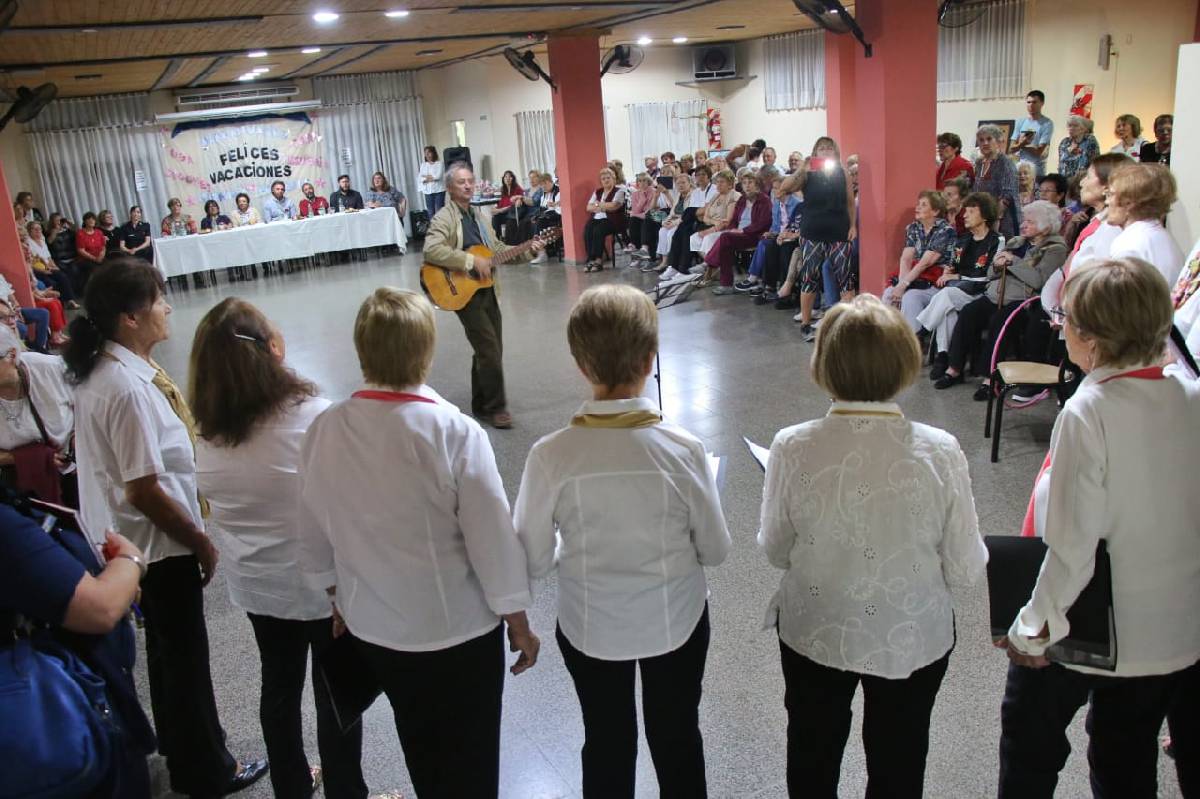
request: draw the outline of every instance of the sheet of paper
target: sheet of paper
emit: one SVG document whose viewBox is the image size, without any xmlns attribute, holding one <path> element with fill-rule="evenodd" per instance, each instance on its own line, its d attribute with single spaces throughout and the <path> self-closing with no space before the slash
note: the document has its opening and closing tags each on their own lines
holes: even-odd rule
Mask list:
<svg viewBox="0 0 1200 799">
<path fill-rule="evenodd" d="M 748 448 L 752 456 L 764 471 L 766 470 L 769 457 L 769 449 L 761 446 L 751 441 L 743 436 L 743 440 Z"/>
</svg>

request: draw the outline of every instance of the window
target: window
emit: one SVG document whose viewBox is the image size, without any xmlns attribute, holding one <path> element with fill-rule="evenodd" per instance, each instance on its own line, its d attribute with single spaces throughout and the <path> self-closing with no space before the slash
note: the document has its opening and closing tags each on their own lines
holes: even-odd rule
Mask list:
<svg viewBox="0 0 1200 799">
<path fill-rule="evenodd" d="M 825 77 L 824 32 L 815 30 L 767 38 L 764 43 L 765 75 L 764 90 L 766 111 L 780 111 L 818 108 L 826 106 Z"/>
<path fill-rule="evenodd" d="M 1020 98 L 1028 91 L 1028 77 L 1026 41 L 1026 0 L 996 0 L 988 3 L 956 6 L 949 11 L 939 32 L 937 100 L 944 101 Z"/>
<path fill-rule="evenodd" d="M 462 147 L 466 147 L 466 129 L 464 120 L 453 120 L 450 122 L 451 128 L 451 137 L 455 146 Z"/>
</svg>

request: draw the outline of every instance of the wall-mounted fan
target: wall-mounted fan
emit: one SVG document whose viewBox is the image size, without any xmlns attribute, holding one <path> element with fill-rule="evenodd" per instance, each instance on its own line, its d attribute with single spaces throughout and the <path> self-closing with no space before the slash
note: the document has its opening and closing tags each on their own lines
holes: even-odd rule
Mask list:
<svg viewBox="0 0 1200 799">
<path fill-rule="evenodd" d="M 0 131 L 11 121 L 15 120 L 20 123 L 27 123 L 34 119 L 44 108 L 48 103 L 55 99 L 58 89 L 54 83 L 45 83 L 33 90 L 23 86 L 18 88 L 16 93 L 17 98 L 0 120 Z"/>
<path fill-rule="evenodd" d="M 610 72 L 617 74 L 627 74 L 636 69 L 644 59 L 644 52 L 642 48 L 636 45 L 620 44 L 609 50 L 601 60 L 601 69 L 600 73 L 601 77 Z"/>
<path fill-rule="evenodd" d="M 503 50 L 504 56 L 513 68 L 530 81 L 545 80 L 553 89 L 557 88 L 550 75 L 545 72 L 538 64 L 532 51 L 528 50 L 523 53 L 519 53 L 514 49 L 510 47 Z"/>
<path fill-rule="evenodd" d="M 957 28 L 966 27 L 978 21 L 988 10 L 987 5 L 981 3 L 969 4 L 964 0 L 942 0 L 938 12 L 938 23 L 941 27 L 950 28 Z"/>
<path fill-rule="evenodd" d="M 850 33 L 863 45 L 866 58 L 870 58 L 872 54 L 872 46 L 866 42 L 863 32 L 853 17 L 846 9 L 839 0 L 793 0 L 794 4 L 800 12 L 807 16 L 820 27 L 833 33 L 842 34 Z"/>
</svg>

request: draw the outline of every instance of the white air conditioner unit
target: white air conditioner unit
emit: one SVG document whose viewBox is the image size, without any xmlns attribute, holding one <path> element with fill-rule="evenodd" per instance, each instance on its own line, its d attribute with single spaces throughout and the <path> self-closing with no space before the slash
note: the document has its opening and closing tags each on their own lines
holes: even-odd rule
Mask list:
<svg viewBox="0 0 1200 799">
<path fill-rule="evenodd" d="M 200 89 L 186 89 L 177 91 L 174 96 L 176 108 L 181 111 L 212 109 L 235 105 L 267 103 L 273 101 L 285 100 L 299 94 L 299 88 L 293 84 L 254 84 L 243 83 L 232 85 Z"/>
<path fill-rule="evenodd" d="M 706 45 L 693 48 L 693 79 L 698 81 L 730 78 L 735 77 L 737 73 L 735 55 L 735 45 L 727 44 Z"/>
</svg>

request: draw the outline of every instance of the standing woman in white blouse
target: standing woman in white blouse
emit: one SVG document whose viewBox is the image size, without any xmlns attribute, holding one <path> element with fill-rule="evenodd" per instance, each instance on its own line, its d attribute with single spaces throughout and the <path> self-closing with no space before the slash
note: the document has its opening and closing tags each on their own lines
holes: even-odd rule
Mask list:
<svg viewBox="0 0 1200 799">
<path fill-rule="evenodd" d="M 584 799 L 633 799 L 638 749 L 634 673 L 640 669 L 645 733 L 663 797 L 705 797 L 706 789 L 704 754 L 698 714 L 710 632 L 704 567 L 721 564 L 732 546 L 702 442 L 681 428 L 663 422 L 657 406 L 641 396 L 657 352 L 657 315 L 653 302 L 642 292 L 628 285 L 609 284 L 584 291 L 571 314 L 567 329 L 571 352 L 593 389 L 593 400 L 583 404 L 570 426 L 539 440 L 528 457 L 515 509 L 515 523 L 535 578 L 558 570 L 558 619 L 557 640 L 580 701 L 586 733 L 582 754 Z"/>
<path fill-rule="evenodd" d="M 191 406 L 197 423 L 196 465 L 199 488 L 211 505 L 211 519 L 232 603 L 247 612 L 259 650 L 261 665 L 260 723 L 272 766 L 270 778 L 276 797 L 307 797 L 324 778 L 324 795 L 330 799 L 365 799 L 367 792 L 361 769 L 361 724 L 342 735 L 324 681 L 318 678 L 317 653 L 332 642 L 331 605 L 325 592 L 298 579 L 299 541 L 298 522 L 300 446 L 309 426 L 331 403 L 317 396 L 317 388 L 284 365 L 285 345 L 281 334 L 252 304 L 228 297 L 206 314 L 195 332 L 190 365 Z M 311 769 L 304 749 L 301 707 L 310 652 L 321 770 Z"/>
<path fill-rule="evenodd" d="M 443 176 L 443 166 L 436 146 L 424 146 L 423 159 L 419 172 L 419 182 L 421 191 L 425 199 L 425 203 L 430 219 L 445 205 L 445 192 Z"/>
<path fill-rule="evenodd" d="M 1045 496 L 1043 534 L 1048 550 L 1032 595 L 998 646 L 1007 647 L 1010 663 L 1001 714 L 999 796 L 1003 799 L 1049 799 L 1071 749 L 1065 731 L 1081 706 L 1088 704 L 1090 782 L 1097 797 L 1157 797 L 1157 735 L 1174 697 L 1189 685 L 1194 698 L 1200 673 L 1200 539 L 1200 494 L 1194 489 L 1200 463 L 1200 383 L 1163 366 L 1173 310 L 1168 284 L 1152 265 L 1133 258 L 1092 262 L 1071 272 L 1057 316 L 1064 329 L 1069 358 L 1088 374 L 1054 423 Z M 1096 546 L 1104 540 L 1109 554 L 1118 652 L 1115 672 L 1048 662 L 1044 652 L 1070 632 L 1066 614 L 1094 573 Z M 1196 783 L 1200 752 L 1195 710 L 1172 716 L 1172 739 L 1185 797 Z"/>
<path fill-rule="evenodd" d="M 966 459 L 956 439 L 942 430 L 907 420 L 892 398 L 912 383 L 922 365 L 919 343 L 901 314 L 868 294 L 835 306 L 820 325 L 812 361 L 813 380 L 834 398 L 827 417 L 780 430 L 772 445 L 766 474 L 759 540 L 771 564 L 786 571 L 769 609 L 767 623 L 778 630 L 788 712 L 787 777 L 789 795 L 835 799 L 843 750 L 850 730 L 852 699 L 860 682 L 864 693 L 864 740 L 868 778 L 866 795 L 918 799 L 922 796 L 931 712 L 956 639 L 951 588 L 973 584 L 982 574 L 988 557 L 979 533 Z"/>
<path fill-rule="evenodd" d="M 334 596 L 335 636 L 343 624 L 390 701 L 408 770 L 418 797 L 493 798 L 498 794 L 501 711 L 505 661 L 503 635 L 506 626 L 510 649 L 521 654 L 510 670 L 516 675 L 535 665 L 540 642 L 530 629 L 525 612 L 531 601 L 526 560 L 512 526 L 510 510 L 488 437 L 477 422 L 450 404 L 424 383 L 433 358 L 436 328 L 433 307 L 421 294 L 383 286 L 362 304 L 355 323 L 354 340 L 366 387 L 324 412 L 310 427 L 301 450 L 301 502 L 312 523 L 302 525 L 302 565 L 311 581 Z"/>
</svg>

